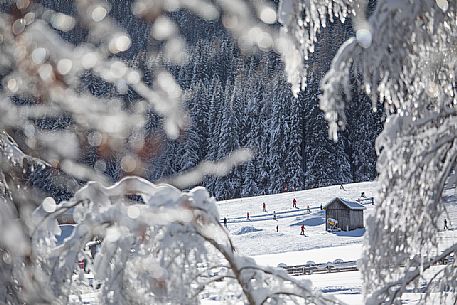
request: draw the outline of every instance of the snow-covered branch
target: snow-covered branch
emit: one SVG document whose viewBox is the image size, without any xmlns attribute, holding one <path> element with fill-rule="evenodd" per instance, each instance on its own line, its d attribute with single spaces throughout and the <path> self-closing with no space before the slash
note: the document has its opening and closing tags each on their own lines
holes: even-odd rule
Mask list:
<svg viewBox="0 0 457 305">
<path fill-rule="evenodd" d="M 367 297 L 367 304 L 396 304 L 397 300 L 401 297 L 401 294 L 405 291 L 406 287 L 422 275 L 424 271 L 428 270 L 428 269 L 453 253 L 457 252 L 457 243 L 445 249 L 440 255 L 434 257 L 429 260 L 424 262 L 419 266 L 417 266 L 412 270 L 405 268 L 405 273 L 398 280 L 385 284 L 379 289 Z M 433 277 L 430 281 L 430 284 L 434 279 Z"/>
<path fill-rule="evenodd" d="M 457 45 L 455 20 L 457 12 L 457 2 L 444 0 L 404 1 L 379 0 L 370 8 L 367 1 L 312 1 L 281 1 L 279 16 L 285 14 L 283 24 L 305 58 L 308 51 L 314 44 L 313 34 L 318 32 L 323 25 L 318 18 L 324 13 L 323 19 L 346 12 L 353 13 L 352 19 L 355 36 L 341 46 L 321 84 L 321 108 L 325 113 L 329 126 L 330 137 L 336 140 L 338 129 L 344 128 L 346 123 L 345 112 L 346 104 L 352 102 L 348 82 L 350 73 L 363 80 L 364 89 L 371 97 L 374 111 L 379 102 L 384 104 L 387 114 L 385 128 L 377 140 L 380 204 L 368 222 L 368 235 L 365 241 L 365 253 L 363 262 L 364 290 L 367 295 L 389 289 L 391 283 L 404 283 L 397 270 L 404 268 L 417 268 L 421 263 L 410 258 L 415 256 L 431 255 L 439 242 L 439 221 L 446 211 L 441 200 L 446 181 L 455 169 L 457 156 L 456 119 L 456 62 L 454 54 Z M 393 295 L 387 293 L 371 299 L 371 304 L 399 303 L 402 293 L 402 288 Z M 294 63 L 292 75 L 306 74 L 306 61 Z M 319 11 L 320 3 L 329 5 L 330 10 Z M 288 77 L 296 86 L 298 77 Z M 448 282 L 453 279 L 453 274 L 446 274 Z M 305 13 L 298 9 L 301 4 Z M 335 10 L 331 5 L 339 5 Z"/>
<path fill-rule="evenodd" d="M 126 177 L 109 188 L 93 182 L 80 189 L 70 201 L 62 203 L 64 207 L 75 206 L 74 214 L 77 224 L 73 233 L 63 245 L 56 246 L 53 237 L 55 230 L 49 230 L 56 224 L 55 213 L 42 213 L 46 210 L 45 203 L 34 213 L 35 225 L 33 237 L 35 254 L 55 296 L 66 296 L 71 288 L 71 281 L 75 263 L 86 243 L 95 235 L 102 237 L 101 251 L 97 254 L 93 271 L 96 277 L 102 284 L 100 297 L 103 303 L 118 304 L 135 299 L 140 303 L 152 301 L 165 301 L 182 302 L 191 298 L 193 303 L 199 303 L 199 294 L 206 290 L 220 280 L 229 281 L 236 279 L 238 289 L 242 292 L 241 299 L 246 299 L 249 304 L 268 304 L 272 302 L 282 302 L 282 296 L 292 297 L 304 300 L 306 304 L 327 304 L 328 299 L 317 294 L 307 285 L 290 277 L 282 270 L 258 266 L 252 259 L 238 255 L 227 233 L 219 222 L 219 217 L 214 199 L 210 198 L 206 190 L 200 187 L 195 188 L 188 193 L 182 193 L 172 186 L 166 185 L 155 185 L 143 179 L 135 177 Z M 144 204 L 132 203 L 125 196 L 134 194 L 142 196 Z M 226 260 L 228 269 L 226 273 L 214 274 L 212 270 L 219 269 L 221 265 L 221 259 Z"/>
</svg>

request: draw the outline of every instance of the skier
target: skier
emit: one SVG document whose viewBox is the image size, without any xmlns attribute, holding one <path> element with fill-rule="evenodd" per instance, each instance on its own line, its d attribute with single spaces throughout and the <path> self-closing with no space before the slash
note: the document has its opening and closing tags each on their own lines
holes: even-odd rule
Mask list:
<svg viewBox="0 0 457 305">
<path fill-rule="evenodd" d="M 274 210 L 273 213 L 273 220 L 277 220 L 276 212 Z"/>
<path fill-rule="evenodd" d="M 83 268 L 85 273 L 87 274 L 88 272 L 88 268 L 87 270 L 88 265 L 88 261 L 86 257 L 84 257 L 83 260 L 84 268 Z"/>
<path fill-rule="evenodd" d="M 250 216 L 248 211 L 247 214 L 247 220 L 250 220 Z"/>
<path fill-rule="evenodd" d="M 301 226 L 301 230 L 300 235 L 305 235 L 305 227 L 303 223 Z"/>
<path fill-rule="evenodd" d="M 341 184 L 340 187 L 341 190 L 345 190 L 343 184 Z"/>
<path fill-rule="evenodd" d="M 266 207 L 266 205 L 264 201 L 263 203 L 263 212 L 267 212 Z"/>
<path fill-rule="evenodd" d="M 98 240 L 94 240 L 94 243 L 92 243 L 89 245 L 89 249 L 91 254 L 91 258 L 94 259 L 95 259 L 95 257 L 98 251 L 97 251 L 99 246 L 101 242 Z"/>
<path fill-rule="evenodd" d="M 276 232 L 279 232 L 279 228 L 277 224 L 276 228 Z"/>
<path fill-rule="evenodd" d="M 361 197 L 364 198 L 365 198 L 365 193 L 363 192 L 361 192 Z"/>
<path fill-rule="evenodd" d="M 447 219 L 444 219 L 444 230 L 449 230 L 447 223 Z"/>
<path fill-rule="evenodd" d="M 293 197 L 293 208 L 297 208 L 296 201 L 295 197 L 294 199 Z"/>
<path fill-rule="evenodd" d="M 311 212 L 309 204 L 307 207 L 308 213 L 312 213 Z"/>
<path fill-rule="evenodd" d="M 320 206 L 320 210 L 323 210 L 323 207 L 321 203 Z"/>
<path fill-rule="evenodd" d="M 224 226 L 225 227 L 227 228 L 227 219 L 225 216 L 223 220 Z"/>
</svg>

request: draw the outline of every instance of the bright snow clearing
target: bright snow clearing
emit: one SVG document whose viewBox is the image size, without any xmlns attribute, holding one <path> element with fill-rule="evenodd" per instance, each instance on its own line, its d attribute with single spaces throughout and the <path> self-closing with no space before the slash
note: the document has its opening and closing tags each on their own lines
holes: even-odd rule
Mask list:
<svg viewBox="0 0 457 305">
<path fill-rule="evenodd" d="M 367 204 L 364 213 L 365 223 L 368 216 L 373 213 L 377 203 L 376 182 L 364 182 L 344 185 L 344 189 L 338 185 L 302 191 L 263 196 L 244 198 L 222 201 L 218 203 L 221 219 L 226 217 L 228 221 L 227 226 L 238 252 L 251 256 L 260 264 L 274 266 L 285 264 L 289 266 L 306 264 L 311 261 L 317 264 L 331 262 L 339 259 L 345 261 L 354 261 L 362 258 L 362 244 L 364 229 L 331 233 L 325 231 L 325 212 L 320 208 L 336 197 L 340 197 L 354 201 L 360 198 L 363 192 L 365 197 L 374 197 L 375 205 Z M 363 303 L 361 293 L 362 279 L 359 271 L 314 274 L 297 277 L 311 280 L 315 288 L 325 293 L 333 294 L 339 299 L 349 304 L 358 305 Z M 452 229 L 456 229 L 457 219 L 457 197 L 453 187 L 445 190 L 442 198 L 446 205 L 447 214 L 443 216 L 442 223 L 444 223 L 444 216 L 448 221 L 448 226 Z M 440 251 L 457 239 L 457 230 L 441 232 Z M 407 293 L 403 299 L 404 304 L 416 304 L 421 295 L 417 293 Z M 305 224 L 305 236 L 300 235 L 300 226 Z M 292 207 L 293 198 L 297 199 L 297 208 Z M 218 302 L 211 302 L 205 300 L 204 304 L 221 304 Z M 263 212 L 263 205 L 265 201 L 267 212 Z M 440 304 L 439 300 L 430 302 L 430 304 Z M 275 211 L 277 220 L 272 219 Z M 250 216 L 247 221 L 247 212 Z"/>
<path fill-rule="evenodd" d="M 358 199 L 364 191 L 365 197 L 375 197 L 376 203 L 376 182 L 371 182 L 344 185 L 344 190 L 339 186 L 332 186 L 302 191 L 263 196 L 243 198 L 218 202 L 219 211 L 222 218 L 226 217 L 228 221 L 228 229 L 238 251 L 242 254 L 253 256 L 264 254 L 270 254 L 346 245 L 351 244 L 360 244 L 365 230 L 361 229 L 348 232 L 340 232 L 330 233 L 325 231 L 325 212 L 319 208 L 325 206 L 328 202 L 336 197 L 340 197 L 352 200 Z M 374 209 L 374 205 L 368 204 L 364 213 L 365 219 Z M 300 228 L 303 223 L 305 227 L 305 235 L 300 235 Z M 297 199 L 297 208 L 292 207 L 293 198 Z M 262 203 L 265 201 L 267 212 L 262 211 Z M 250 215 L 250 220 L 246 220 L 248 211 Z M 272 219 L 275 211 L 277 220 Z"/>
</svg>

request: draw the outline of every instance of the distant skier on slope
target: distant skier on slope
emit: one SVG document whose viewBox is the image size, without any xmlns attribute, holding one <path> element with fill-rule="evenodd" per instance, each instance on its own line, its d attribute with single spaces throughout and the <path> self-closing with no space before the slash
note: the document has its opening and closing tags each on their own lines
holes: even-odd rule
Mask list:
<svg viewBox="0 0 457 305">
<path fill-rule="evenodd" d="M 449 230 L 447 222 L 447 219 L 444 219 L 444 230 Z"/>
<path fill-rule="evenodd" d="M 267 212 L 266 207 L 266 205 L 264 201 L 262 207 L 263 205 L 263 212 Z"/>
<path fill-rule="evenodd" d="M 279 232 L 279 226 L 277 224 L 276 228 L 276 232 Z"/>
<path fill-rule="evenodd" d="M 273 213 L 273 220 L 277 220 L 276 212 L 274 210 Z"/>
<path fill-rule="evenodd" d="M 247 214 L 245 215 L 247 215 L 246 219 L 249 220 L 250 220 L 250 215 L 248 211 Z"/>
<path fill-rule="evenodd" d="M 308 204 L 307 209 L 308 213 L 311 213 L 310 206 Z"/>
<path fill-rule="evenodd" d="M 301 226 L 301 230 L 300 235 L 305 235 L 305 227 L 303 223 Z"/>
<path fill-rule="evenodd" d="M 345 189 L 342 183 L 340 186 L 340 189 L 345 191 Z"/>
<path fill-rule="evenodd" d="M 293 198 L 293 203 L 292 207 L 295 208 L 297 208 L 297 203 L 296 205 L 297 202 L 295 198 Z"/>
<path fill-rule="evenodd" d="M 227 219 L 225 216 L 223 220 L 224 226 L 225 227 L 227 228 Z"/>
</svg>

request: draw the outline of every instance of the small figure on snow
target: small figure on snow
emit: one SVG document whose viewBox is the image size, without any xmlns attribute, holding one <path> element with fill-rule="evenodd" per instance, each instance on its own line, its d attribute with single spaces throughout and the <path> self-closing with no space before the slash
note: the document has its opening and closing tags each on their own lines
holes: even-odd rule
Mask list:
<svg viewBox="0 0 457 305">
<path fill-rule="evenodd" d="M 266 207 L 266 205 L 264 201 L 262 207 L 263 205 L 263 212 L 267 212 Z"/>
<path fill-rule="evenodd" d="M 91 254 L 91 258 L 94 259 L 96 255 L 99 250 L 99 249 L 101 242 L 100 240 L 96 239 L 95 239 L 88 245 Z"/>
<path fill-rule="evenodd" d="M 86 273 L 87 275 L 88 271 L 88 260 L 85 256 L 83 259 L 83 264 L 84 268 L 83 266 L 84 273 Z"/>
<path fill-rule="evenodd" d="M 320 206 L 320 210 L 323 210 L 323 207 L 321 203 Z"/>
<path fill-rule="evenodd" d="M 305 235 L 305 227 L 303 223 L 301 226 L 301 230 L 300 235 Z"/>
<path fill-rule="evenodd" d="M 228 228 L 227 227 L 227 219 L 225 216 L 223 220 L 224 227 Z"/>
<path fill-rule="evenodd" d="M 363 192 L 361 192 L 361 198 L 366 198 L 365 193 Z"/>
<path fill-rule="evenodd" d="M 273 213 L 273 220 L 277 220 L 276 212 L 274 210 Z"/>
<path fill-rule="evenodd" d="M 295 198 L 293 198 L 293 206 L 291 207 L 296 208 L 297 208 L 297 203 L 296 205 L 297 202 Z"/>
<path fill-rule="evenodd" d="M 250 220 L 250 215 L 248 211 L 247 214 L 245 215 L 247 215 L 246 219 L 249 220 Z"/>
<path fill-rule="evenodd" d="M 340 184 L 340 189 L 344 191 L 345 191 L 345 189 L 343 185 L 344 184 Z"/>
<path fill-rule="evenodd" d="M 279 232 L 279 226 L 277 224 L 276 228 L 276 232 Z"/>
<path fill-rule="evenodd" d="M 449 230 L 447 223 L 447 219 L 444 219 L 444 230 Z"/>
<path fill-rule="evenodd" d="M 311 206 L 307 205 L 307 209 L 308 213 L 311 213 L 310 207 Z"/>
</svg>

